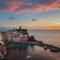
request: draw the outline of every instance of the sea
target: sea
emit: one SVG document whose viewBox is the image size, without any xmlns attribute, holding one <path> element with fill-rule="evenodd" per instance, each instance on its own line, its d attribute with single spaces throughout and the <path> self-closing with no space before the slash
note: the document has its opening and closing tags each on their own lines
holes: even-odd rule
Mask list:
<svg viewBox="0 0 60 60">
<path fill-rule="evenodd" d="M 60 30 L 28 30 L 30 36 L 34 35 L 32 36 L 34 36 L 36 40 L 41 41 L 42 41 L 47 44 L 51 44 L 55 46 L 60 47 Z"/>
<path fill-rule="evenodd" d="M 19 54 L 19 50 L 13 50 L 10 54 L 9 52 L 10 56 L 9 54 L 7 58 L 10 58 L 8 60 L 26 60 L 24 59 L 29 60 L 60 60 L 60 52 L 56 52 L 55 54 L 55 52 L 51 52 L 49 49 L 45 50 L 44 49 L 44 48 L 39 46 L 35 46 L 32 48 L 29 46 L 27 51 L 25 52 L 28 52 L 26 56 L 25 53 L 21 52 L 23 53 L 20 52 Z M 41 41 L 47 44 L 51 44 L 55 46 L 60 47 L 60 30 L 28 30 L 29 35 L 32 36 L 33 35 L 37 41 Z M 1 32 L 0 34 L 0 41 L 2 39 Z M 23 50 L 22 49 L 22 51 L 23 51 Z M 15 52 L 14 53 L 14 51 L 15 51 Z M 22 58 L 23 59 L 21 59 L 21 58 Z"/>
</svg>

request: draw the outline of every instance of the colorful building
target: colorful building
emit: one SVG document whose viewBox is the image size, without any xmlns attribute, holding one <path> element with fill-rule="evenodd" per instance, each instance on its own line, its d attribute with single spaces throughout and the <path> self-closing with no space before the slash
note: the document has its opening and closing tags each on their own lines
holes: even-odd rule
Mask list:
<svg viewBox="0 0 60 60">
<path fill-rule="evenodd" d="M 5 36 L 6 32 L 10 30 L 11 29 L 5 28 L 0 27 L 0 41 L 4 40 L 5 38 Z"/>
</svg>

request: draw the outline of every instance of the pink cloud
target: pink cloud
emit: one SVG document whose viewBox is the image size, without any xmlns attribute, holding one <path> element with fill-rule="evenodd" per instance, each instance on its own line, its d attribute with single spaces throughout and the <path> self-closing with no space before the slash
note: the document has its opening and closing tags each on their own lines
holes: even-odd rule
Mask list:
<svg viewBox="0 0 60 60">
<path fill-rule="evenodd" d="M 13 3 L 9 3 L 7 7 L 8 8 L 5 8 L 6 11 L 11 12 L 18 8 L 19 7 L 17 2 Z"/>
<path fill-rule="evenodd" d="M 53 0 L 53 2 L 49 3 L 38 4 L 32 7 L 32 12 L 43 11 L 47 11 L 51 9 L 58 8 L 60 8 L 60 4 L 57 0 Z"/>
<path fill-rule="evenodd" d="M 42 3 L 38 4 L 40 3 L 34 5 L 33 3 L 21 2 L 16 1 L 18 0 L 11 0 L 7 5 L 5 9 L 4 10 L 4 11 L 9 12 L 13 12 L 25 14 L 26 13 L 36 12 L 40 12 L 47 11 L 54 8 L 60 8 L 60 2 L 59 4 L 58 0 L 52 0 L 52 2 L 48 3 Z"/>
<path fill-rule="evenodd" d="M 29 3 L 19 2 L 12 2 L 8 4 L 6 5 L 8 5 L 4 10 L 7 12 L 14 12 L 19 13 L 17 12 L 21 13 L 19 12 L 23 13 L 27 13 L 31 10 L 32 4 L 33 3 Z"/>
<path fill-rule="evenodd" d="M 31 13 L 31 9 L 21 9 L 23 10 L 16 11 L 16 13 L 21 14 Z"/>
</svg>

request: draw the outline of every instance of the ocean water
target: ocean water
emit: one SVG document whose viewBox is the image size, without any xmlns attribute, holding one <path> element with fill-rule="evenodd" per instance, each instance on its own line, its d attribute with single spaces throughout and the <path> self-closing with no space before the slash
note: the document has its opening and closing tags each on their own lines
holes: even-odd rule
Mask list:
<svg viewBox="0 0 60 60">
<path fill-rule="evenodd" d="M 54 45 L 60 47 L 60 30 L 28 30 L 30 36 L 33 35 L 34 36 L 36 40 L 41 41 L 43 41 L 45 43 Z"/>
</svg>

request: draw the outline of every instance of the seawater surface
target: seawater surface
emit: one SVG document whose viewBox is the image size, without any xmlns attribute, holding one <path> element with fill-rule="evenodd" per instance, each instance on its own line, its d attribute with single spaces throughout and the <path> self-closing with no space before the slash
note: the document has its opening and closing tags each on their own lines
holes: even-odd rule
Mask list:
<svg viewBox="0 0 60 60">
<path fill-rule="evenodd" d="M 30 36 L 33 35 L 34 36 L 36 40 L 43 41 L 45 43 L 54 45 L 60 47 L 60 30 L 28 30 Z"/>
</svg>

